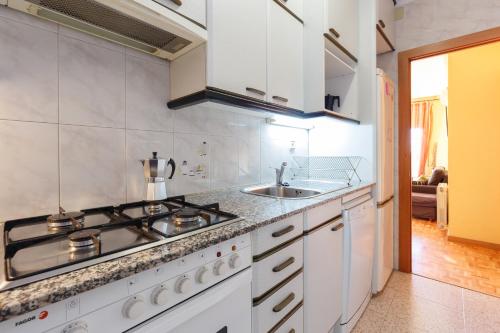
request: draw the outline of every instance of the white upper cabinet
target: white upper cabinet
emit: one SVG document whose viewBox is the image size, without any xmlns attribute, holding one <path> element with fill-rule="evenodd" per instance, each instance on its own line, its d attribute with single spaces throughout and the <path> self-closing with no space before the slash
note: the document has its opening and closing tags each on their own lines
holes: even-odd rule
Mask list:
<svg viewBox="0 0 500 333">
<path fill-rule="evenodd" d="M 268 67 L 267 71 L 268 79 L 268 84 L 267 101 L 273 103 L 301 110 L 303 110 L 303 24 L 273 0 L 269 0 L 268 51 Z"/>
<path fill-rule="evenodd" d="M 206 25 L 206 1 L 194 0 L 154 0 L 157 2 L 175 11 L 181 15 L 205 27 Z"/>
<path fill-rule="evenodd" d="M 358 50 L 358 0 L 327 0 L 327 17 L 326 32 L 345 48 L 353 56 L 357 58 Z"/>
<path fill-rule="evenodd" d="M 377 0 L 377 54 L 394 51 L 395 39 L 394 16 L 394 4 L 393 0 Z"/>
<path fill-rule="evenodd" d="M 267 92 L 266 56 L 267 52 L 267 0 L 208 0 L 207 20 L 209 37 L 207 47 L 207 85 L 213 87 L 248 96 L 265 100 Z"/>
</svg>

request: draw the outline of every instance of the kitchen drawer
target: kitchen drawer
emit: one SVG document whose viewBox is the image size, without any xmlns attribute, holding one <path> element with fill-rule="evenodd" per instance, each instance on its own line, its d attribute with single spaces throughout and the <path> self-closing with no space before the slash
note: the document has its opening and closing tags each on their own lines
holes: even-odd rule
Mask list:
<svg viewBox="0 0 500 333">
<path fill-rule="evenodd" d="M 303 214 L 297 214 L 292 216 L 258 229 L 252 232 L 252 247 L 254 256 L 259 255 L 298 236 L 302 235 L 303 231 Z"/>
<path fill-rule="evenodd" d="M 303 0 L 273 0 L 278 3 L 279 3 L 291 11 L 295 15 L 301 19 L 302 19 L 303 15 Z"/>
<path fill-rule="evenodd" d="M 253 264 L 252 268 L 253 272 L 252 291 L 253 297 L 257 297 L 262 295 L 298 270 L 303 266 L 303 239 L 299 239 L 279 251 L 261 259 Z"/>
<path fill-rule="evenodd" d="M 310 230 L 336 217 L 341 215 L 342 210 L 341 209 L 341 201 L 342 200 L 338 199 L 331 202 L 329 202 L 321 206 L 306 211 L 304 221 L 304 230 Z"/>
<path fill-rule="evenodd" d="M 301 272 L 296 275 L 286 284 L 255 304 L 255 300 L 252 311 L 253 333 L 263 333 L 267 332 L 279 322 L 293 309 L 303 300 L 303 273 Z"/>
<path fill-rule="evenodd" d="M 371 192 L 372 188 L 370 187 L 368 187 L 363 189 L 346 195 L 342 197 L 342 204 L 348 203 L 348 202 L 353 200 L 366 194 L 372 193 Z"/>
<path fill-rule="evenodd" d="M 282 324 L 281 322 L 268 332 L 271 333 L 303 333 L 303 305 L 301 304 L 295 308 L 284 318 Z"/>
</svg>

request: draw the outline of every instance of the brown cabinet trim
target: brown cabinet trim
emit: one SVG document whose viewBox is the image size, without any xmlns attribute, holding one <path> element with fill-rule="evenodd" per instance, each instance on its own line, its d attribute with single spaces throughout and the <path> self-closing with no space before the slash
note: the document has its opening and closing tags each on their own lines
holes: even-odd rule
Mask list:
<svg viewBox="0 0 500 333">
<path fill-rule="evenodd" d="M 274 0 L 274 2 L 284 9 L 287 13 L 288 13 L 298 21 L 302 24 L 304 24 L 303 20 L 298 16 L 291 10 L 289 9 L 287 5 L 284 4 L 282 0 Z"/>
<path fill-rule="evenodd" d="M 358 59 L 343 46 L 329 34 L 328 33 L 324 33 L 324 37 L 332 43 L 337 47 L 351 59 L 355 62 L 357 63 L 358 61 Z"/>
<path fill-rule="evenodd" d="M 382 27 L 378 24 L 376 24 L 376 28 L 378 32 L 379 33 L 380 33 L 382 37 L 389 46 L 391 49 L 391 51 L 395 51 L 395 48 L 385 33 L 385 32 Z"/>
</svg>

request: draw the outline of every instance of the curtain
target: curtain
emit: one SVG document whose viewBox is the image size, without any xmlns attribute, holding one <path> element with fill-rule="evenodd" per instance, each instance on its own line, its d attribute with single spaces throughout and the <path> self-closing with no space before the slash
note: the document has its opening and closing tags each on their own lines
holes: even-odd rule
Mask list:
<svg viewBox="0 0 500 333">
<path fill-rule="evenodd" d="M 411 106 L 411 124 L 412 128 L 421 128 L 423 133 L 422 138 L 422 144 L 420 157 L 419 170 L 419 175 L 423 175 L 425 172 L 425 168 L 426 162 L 429 156 L 430 146 L 430 142 L 432 134 L 432 125 L 433 120 L 432 111 L 432 103 L 429 101 L 419 101 L 417 102 L 413 102 Z"/>
</svg>

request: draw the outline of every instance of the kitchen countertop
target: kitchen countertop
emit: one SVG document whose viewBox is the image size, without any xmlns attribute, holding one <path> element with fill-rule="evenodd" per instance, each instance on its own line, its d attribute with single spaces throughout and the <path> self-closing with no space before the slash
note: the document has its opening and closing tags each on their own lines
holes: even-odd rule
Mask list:
<svg viewBox="0 0 500 333">
<path fill-rule="evenodd" d="M 242 193 L 239 188 L 224 189 L 185 196 L 187 201 L 197 204 L 206 204 L 218 202 L 222 211 L 230 212 L 244 218 L 243 220 L 170 243 L 71 272 L 12 289 L 0 292 L 0 322 L 42 307 L 54 303 L 146 270 L 224 241 L 252 231 L 256 229 L 336 199 L 350 193 L 373 185 L 374 183 L 361 182 L 344 189 L 307 199 L 279 199 Z M 331 183 L 323 182 L 302 182 L 294 181 L 291 185 L 324 190 L 331 190 Z"/>
</svg>

